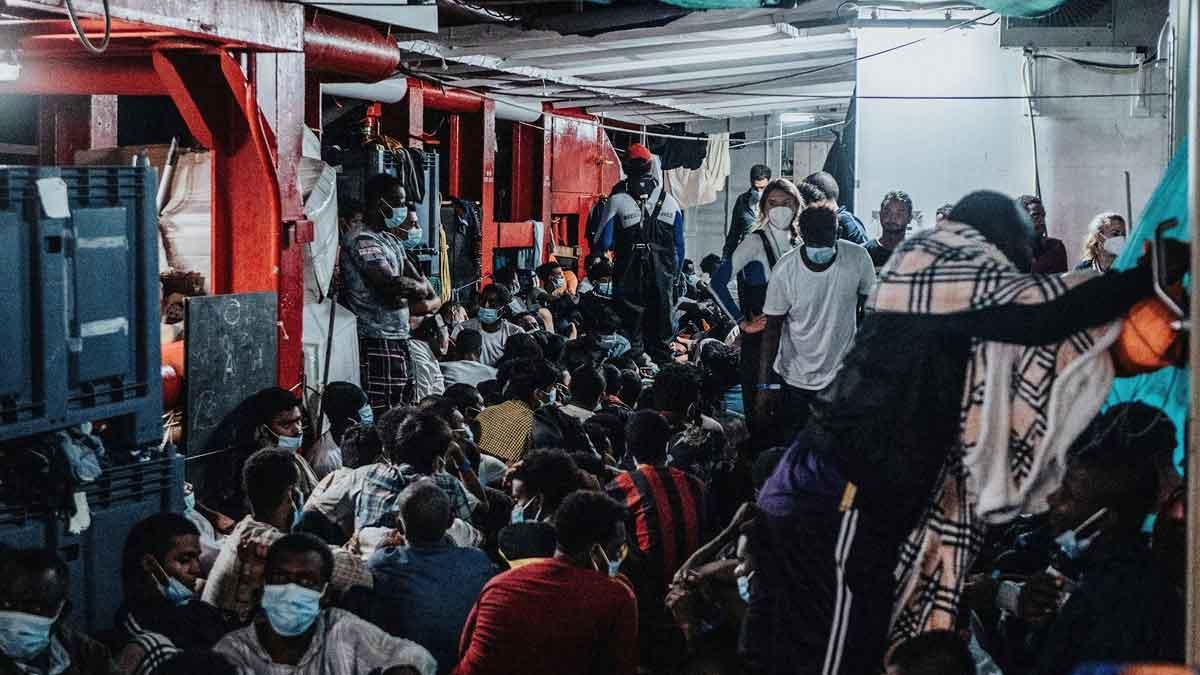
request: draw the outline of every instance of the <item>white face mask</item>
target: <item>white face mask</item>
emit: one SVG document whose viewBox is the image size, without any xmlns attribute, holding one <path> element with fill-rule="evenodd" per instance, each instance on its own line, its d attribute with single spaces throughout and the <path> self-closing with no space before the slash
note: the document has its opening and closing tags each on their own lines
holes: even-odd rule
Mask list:
<svg viewBox="0 0 1200 675">
<path fill-rule="evenodd" d="M 795 210 L 787 206 L 778 206 L 771 208 L 768 212 L 768 220 L 771 227 L 778 230 L 789 230 L 795 217 Z"/>
<path fill-rule="evenodd" d="M 1123 236 L 1108 237 L 1103 243 L 1103 247 L 1104 251 L 1114 256 L 1119 256 L 1123 251 L 1127 243 L 1127 238 Z"/>
</svg>

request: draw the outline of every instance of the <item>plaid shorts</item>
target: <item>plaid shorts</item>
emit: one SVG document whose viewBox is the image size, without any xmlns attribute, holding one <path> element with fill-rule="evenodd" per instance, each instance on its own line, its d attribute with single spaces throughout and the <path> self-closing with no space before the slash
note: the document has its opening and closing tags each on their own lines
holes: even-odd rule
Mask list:
<svg viewBox="0 0 1200 675">
<path fill-rule="evenodd" d="M 415 404 L 416 401 L 408 339 L 371 338 L 359 336 L 360 356 L 360 371 L 362 387 L 369 399 L 370 404 L 377 416 L 393 406 Z"/>
</svg>

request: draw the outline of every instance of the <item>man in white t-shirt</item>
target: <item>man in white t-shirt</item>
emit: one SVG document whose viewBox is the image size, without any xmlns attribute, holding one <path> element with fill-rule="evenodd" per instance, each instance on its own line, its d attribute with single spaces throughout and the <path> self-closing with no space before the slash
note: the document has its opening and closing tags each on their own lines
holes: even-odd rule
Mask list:
<svg viewBox="0 0 1200 675">
<path fill-rule="evenodd" d="M 473 329 L 465 329 L 458 332 L 455 345 L 456 360 L 442 362 L 440 365 L 446 387 L 459 383 L 464 383 L 476 387 L 482 382 L 496 379 L 497 369 L 482 363 L 481 358 L 483 339 L 480 331 Z"/>
<path fill-rule="evenodd" d="M 476 317 L 458 325 L 454 333 L 455 339 L 464 330 L 471 329 L 479 331 L 482 339 L 480 355 L 480 362 L 485 365 L 494 367 L 503 354 L 508 338 L 516 334 L 524 332 L 521 328 L 502 317 L 512 299 L 511 292 L 505 286 L 493 283 L 483 289 Z"/>
<path fill-rule="evenodd" d="M 800 214 L 799 225 L 804 244 L 783 256 L 772 271 L 763 310 L 767 317 L 760 361 L 757 408 L 758 419 L 778 419 L 781 423 L 774 427 L 778 433 L 772 440 L 776 444 L 786 444 L 807 421 L 811 406 L 818 394 L 832 383 L 841 368 L 843 359 L 853 343 L 860 311 L 875 282 L 875 271 L 870 255 L 862 246 L 837 238 L 838 215 L 827 207 L 809 207 Z"/>
</svg>

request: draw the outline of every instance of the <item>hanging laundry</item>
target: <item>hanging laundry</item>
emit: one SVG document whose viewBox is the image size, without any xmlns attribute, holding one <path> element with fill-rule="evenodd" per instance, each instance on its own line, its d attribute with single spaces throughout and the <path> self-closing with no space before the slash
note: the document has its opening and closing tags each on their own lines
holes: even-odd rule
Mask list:
<svg viewBox="0 0 1200 675">
<path fill-rule="evenodd" d="M 685 132 L 667 131 L 666 133 L 676 136 L 688 136 L 696 140 L 689 140 L 674 138 L 652 137 L 648 140 L 648 146 L 652 154 L 660 156 L 663 170 L 669 170 L 677 168 L 698 169 L 702 166 L 705 160 L 708 146 L 706 134 L 690 134 Z"/>
<path fill-rule="evenodd" d="M 710 134 L 706 146 L 706 152 L 704 161 L 701 167 L 695 170 L 683 168 L 675 168 L 665 173 L 669 191 L 684 208 L 713 203 L 725 186 L 725 182 L 730 173 L 729 133 Z"/>
</svg>

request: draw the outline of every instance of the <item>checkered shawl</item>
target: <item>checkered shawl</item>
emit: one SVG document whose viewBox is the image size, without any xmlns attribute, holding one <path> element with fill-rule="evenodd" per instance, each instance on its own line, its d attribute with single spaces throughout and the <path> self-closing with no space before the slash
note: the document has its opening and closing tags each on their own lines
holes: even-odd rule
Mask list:
<svg viewBox="0 0 1200 675">
<path fill-rule="evenodd" d="M 972 344 L 961 411 L 958 446 L 951 448 L 924 515 L 901 548 L 897 571 L 897 594 L 893 611 L 891 640 L 894 644 L 928 630 L 953 628 L 965 575 L 982 545 L 983 525 L 970 468 L 971 458 L 1000 451 L 1007 454 L 1008 475 L 1003 478 L 1017 486 L 1033 478 L 1039 445 L 1047 429 L 1047 413 L 1051 392 L 1061 369 L 1087 352 L 1095 339 L 1084 331 L 1056 344 L 1024 347 L 975 340 Z M 1054 299 L 1084 279 L 1020 273 L 977 229 L 961 223 L 948 223 L 909 239 L 893 254 L 868 305 L 872 311 L 943 315 L 1013 304 L 1040 304 Z M 1008 417 L 1007 447 L 984 447 L 980 445 L 989 377 L 1012 378 L 1005 388 L 1011 395 Z M 1012 366 L 989 375 L 988 362 L 1001 354 L 1014 354 L 1004 361 Z"/>
</svg>

